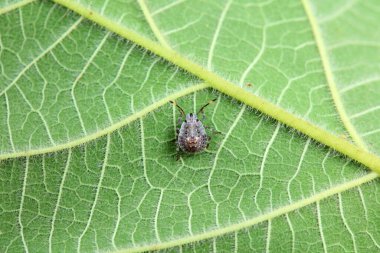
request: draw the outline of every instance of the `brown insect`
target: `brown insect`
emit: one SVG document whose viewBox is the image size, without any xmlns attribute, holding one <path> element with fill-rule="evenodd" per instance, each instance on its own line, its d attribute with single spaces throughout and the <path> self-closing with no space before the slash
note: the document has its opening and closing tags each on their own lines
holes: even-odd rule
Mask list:
<svg viewBox="0 0 380 253">
<path fill-rule="evenodd" d="M 182 126 L 177 129 L 177 138 L 176 136 L 177 151 L 181 150 L 186 153 L 195 153 L 203 151 L 208 145 L 209 140 L 211 139 L 207 134 L 204 127 L 203 123 L 199 120 L 198 115 L 202 114 L 202 121 L 205 117 L 204 112 L 205 107 L 206 107 L 217 99 L 213 99 L 203 106 L 200 109 L 197 114 L 193 113 L 186 114 L 184 110 L 174 101 L 169 101 L 179 109 L 181 116 L 178 120 L 178 124 Z"/>
</svg>

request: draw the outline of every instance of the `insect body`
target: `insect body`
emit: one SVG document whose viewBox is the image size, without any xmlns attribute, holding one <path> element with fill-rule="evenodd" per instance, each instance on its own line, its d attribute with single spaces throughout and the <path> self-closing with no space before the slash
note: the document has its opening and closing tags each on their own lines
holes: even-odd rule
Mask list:
<svg viewBox="0 0 380 253">
<path fill-rule="evenodd" d="M 183 121 L 179 130 L 178 135 L 177 143 L 180 149 L 185 152 L 193 153 L 201 151 L 205 149 L 207 145 L 208 139 L 205 129 L 201 121 L 197 117 L 197 115 L 191 113 L 186 115 L 186 119 L 184 123 Z"/>
<path fill-rule="evenodd" d="M 171 101 L 170 102 L 177 106 L 180 110 L 181 116 L 178 121 L 181 126 L 177 131 L 177 147 L 184 152 L 189 153 L 194 153 L 202 151 L 208 146 L 208 142 L 210 139 L 207 135 L 205 128 L 200 120 L 197 115 L 202 114 L 204 119 L 204 108 L 210 104 L 210 103 L 215 101 L 217 99 L 213 99 L 205 105 L 201 107 L 201 108 L 197 114 L 189 113 L 190 114 L 185 114 L 184 110 L 178 105 L 175 102 Z M 183 117 L 185 119 L 183 122 Z"/>
</svg>

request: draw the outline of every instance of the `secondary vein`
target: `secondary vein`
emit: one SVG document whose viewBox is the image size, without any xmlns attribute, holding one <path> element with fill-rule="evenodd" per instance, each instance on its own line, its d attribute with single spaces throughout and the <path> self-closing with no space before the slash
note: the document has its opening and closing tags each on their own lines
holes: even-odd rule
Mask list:
<svg viewBox="0 0 380 253">
<path fill-rule="evenodd" d="M 59 3 L 90 19 L 106 28 L 135 43 L 176 65 L 199 77 L 221 92 L 233 97 L 258 110 L 312 138 L 317 141 L 324 144 L 361 163 L 376 172 L 380 174 L 380 157 L 367 151 L 361 147 L 355 145 L 342 137 L 337 136 L 318 126 L 289 112 L 286 110 L 226 80 L 202 66 L 192 61 L 175 51 L 149 39 L 148 39 L 132 30 L 122 26 L 116 22 L 79 3 L 68 0 L 54 0 Z"/>
<path fill-rule="evenodd" d="M 321 59 L 324 70 L 329 88 L 338 113 L 340 117 L 342 122 L 352 138 L 357 145 L 363 149 L 367 149 L 365 144 L 358 133 L 348 116 L 338 91 L 336 83 L 334 79 L 332 68 L 330 63 L 325 44 L 323 40 L 322 34 L 315 16 L 313 13 L 311 5 L 308 0 L 302 0 L 303 5 L 314 35 Z"/>
</svg>

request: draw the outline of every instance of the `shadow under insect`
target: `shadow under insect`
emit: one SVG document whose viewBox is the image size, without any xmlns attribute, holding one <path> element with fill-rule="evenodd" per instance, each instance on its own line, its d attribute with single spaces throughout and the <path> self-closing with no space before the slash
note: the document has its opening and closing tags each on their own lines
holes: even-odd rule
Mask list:
<svg viewBox="0 0 380 253">
<path fill-rule="evenodd" d="M 201 107 L 197 113 L 190 113 L 186 114 L 184 110 L 174 101 L 169 102 L 178 108 L 181 115 L 178 119 L 177 124 L 179 126 L 176 130 L 176 137 L 174 141 L 176 146 L 177 156 L 177 160 L 184 154 L 192 154 L 199 153 L 203 151 L 208 147 L 211 137 L 207 135 L 206 130 L 207 127 L 203 125 L 202 121 L 204 121 L 205 117 L 204 109 L 212 103 L 216 101 L 216 99 L 212 99 L 206 104 Z M 197 117 L 200 115 L 203 116 L 201 120 Z"/>
</svg>

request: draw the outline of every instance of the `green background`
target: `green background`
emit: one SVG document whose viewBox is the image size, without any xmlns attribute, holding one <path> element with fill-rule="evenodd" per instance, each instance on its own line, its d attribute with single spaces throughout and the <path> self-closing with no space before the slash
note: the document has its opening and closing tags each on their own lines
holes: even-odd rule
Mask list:
<svg viewBox="0 0 380 253">
<path fill-rule="evenodd" d="M 182 1 L 106 1 L 83 0 L 70 2 L 73 10 L 49 1 L 1 1 L 0 10 L 0 252 L 48 252 L 139 251 L 160 249 L 172 252 L 249 252 L 378 252 L 380 247 L 379 217 L 380 189 L 376 174 L 340 154 L 225 94 L 212 89 L 198 77 L 153 54 L 142 47 L 103 28 L 101 22 L 97 24 L 78 15 L 75 6 L 79 6 L 139 35 L 174 50 L 184 57 L 238 86 L 335 135 L 347 139 L 354 139 L 361 150 L 380 154 L 380 75 L 380 33 L 378 27 L 380 12 L 377 1 Z M 194 112 L 213 97 L 218 100 L 207 108 L 204 124 L 222 132 L 214 135 L 210 130 L 211 142 L 206 151 L 195 155 L 183 155 L 176 161 L 175 127 L 179 113 L 168 101 L 175 100 L 188 112 Z"/>
</svg>

